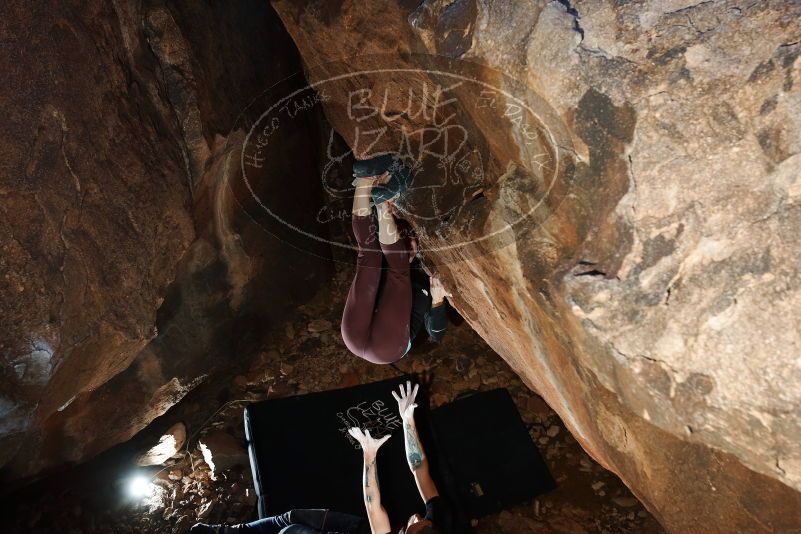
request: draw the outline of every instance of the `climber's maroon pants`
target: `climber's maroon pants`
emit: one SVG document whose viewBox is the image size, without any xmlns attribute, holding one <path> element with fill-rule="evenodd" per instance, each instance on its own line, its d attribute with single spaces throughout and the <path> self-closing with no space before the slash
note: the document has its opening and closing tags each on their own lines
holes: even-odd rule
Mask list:
<svg viewBox="0 0 801 534">
<path fill-rule="evenodd" d="M 380 244 L 378 237 L 378 231 L 371 216 L 360 217 L 352 215 L 352 228 L 359 248 L 356 274 L 349 291 L 342 318 L 341 331 L 344 342 L 351 352 L 373 363 L 386 364 L 397 361 L 406 353 L 409 343 L 409 329 L 412 301 L 410 275 L 408 238 L 403 237 L 392 245 Z M 379 291 L 381 277 L 382 257 L 386 258 L 388 266 L 384 282 Z"/>
</svg>

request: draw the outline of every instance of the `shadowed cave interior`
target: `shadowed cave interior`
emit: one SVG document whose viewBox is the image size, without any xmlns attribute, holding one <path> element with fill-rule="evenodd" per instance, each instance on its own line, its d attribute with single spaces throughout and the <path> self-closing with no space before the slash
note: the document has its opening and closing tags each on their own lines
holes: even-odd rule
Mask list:
<svg viewBox="0 0 801 534">
<path fill-rule="evenodd" d="M 726 360 L 705 368 L 693 355 L 751 350 L 734 332 L 743 318 L 770 339 L 775 327 L 784 345 L 763 345 L 767 372 L 796 377 L 794 324 L 766 325 L 747 313 L 764 307 L 747 292 L 784 276 L 775 301 L 793 311 L 799 271 L 784 253 L 797 243 L 799 92 L 798 10 L 791 3 L 760 8 L 759 17 L 700 3 L 677 8 L 701 33 L 681 34 L 668 2 L 535 2 L 525 8 L 458 1 L 347 3 L 249 0 L 235 3 L 175 1 L 107 2 L 97 1 L 33 8 L 16 0 L 3 7 L 18 54 L 0 60 L 11 81 L 0 93 L 9 104 L 2 128 L 3 301 L 0 450 L 4 532 L 187 532 L 195 522 L 237 524 L 259 517 L 242 412 L 252 403 L 344 388 L 412 374 L 424 383 L 432 410 L 476 392 L 508 389 L 527 432 L 555 480 L 557 488 L 466 523 L 477 533 L 633 533 L 694 532 L 708 508 L 712 532 L 799 532 L 798 417 L 789 396 L 784 410 L 770 404 L 772 390 L 754 377 L 753 397 L 731 385 Z M 393 201 L 394 214 L 414 229 L 423 263 L 447 289 L 447 334 L 439 344 L 419 334 L 408 354 L 391 365 L 375 365 L 350 353 L 340 333 L 343 309 L 356 269 L 351 220 L 353 161 L 397 151 L 415 164 L 411 188 Z M 727 204 L 717 188 L 663 181 L 676 159 L 663 138 L 688 152 L 696 139 L 708 139 L 707 154 L 740 143 L 756 163 L 742 174 L 760 177 L 773 188 L 738 204 L 764 235 L 727 234 L 726 216 L 703 206 Z M 713 65 L 724 65 L 715 32 L 760 32 L 766 26 L 777 30 L 777 46 L 738 51 L 748 63 L 763 58 L 742 83 L 716 86 Z M 682 100 L 709 111 L 699 131 L 679 132 L 686 124 L 669 102 Z M 703 104 L 708 94 L 745 86 L 730 103 Z M 683 328 L 695 316 L 703 328 Z"/>
</svg>

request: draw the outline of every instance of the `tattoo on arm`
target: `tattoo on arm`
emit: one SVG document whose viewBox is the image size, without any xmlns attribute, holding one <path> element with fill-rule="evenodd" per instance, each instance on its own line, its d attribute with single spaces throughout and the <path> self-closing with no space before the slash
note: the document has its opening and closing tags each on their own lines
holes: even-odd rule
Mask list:
<svg viewBox="0 0 801 534">
<path fill-rule="evenodd" d="M 374 454 L 369 453 L 364 456 L 363 484 L 364 496 L 364 503 L 371 532 L 378 533 L 390 532 L 391 528 L 390 521 L 386 511 L 382 505 L 379 485 L 378 481 L 377 460 Z"/>
<path fill-rule="evenodd" d="M 379 491 L 376 466 L 376 460 L 375 458 L 371 460 L 365 459 L 363 480 L 364 498 L 365 502 L 368 506 L 372 504 L 375 499 L 380 495 Z"/>
<path fill-rule="evenodd" d="M 405 440 L 408 464 L 413 471 L 421 467 L 425 458 L 417 433 L 416 428 L 408 422 L 404 422 Z"/>
</svg>

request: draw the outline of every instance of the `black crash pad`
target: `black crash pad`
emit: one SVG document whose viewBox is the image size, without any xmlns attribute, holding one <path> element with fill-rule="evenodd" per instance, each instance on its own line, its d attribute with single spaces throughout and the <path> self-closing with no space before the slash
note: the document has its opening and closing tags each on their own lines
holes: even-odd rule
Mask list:
<svg viewBox="0 0 801 534">
<path fill-rule="evenodd" d="M 447 493 L 468 518 L 478 518 L 530 500 L 538 495 L 554 489 L 556 485 L 528 432 L 507 389 L 495 389 L 465 396 L 431 411 L 430 418 L 436 450 Z"/>
<path fill-rule="evenodd" d="M 413 377 L 403 376 L 394 379 L 336 390 L 265 401 L 248 405 L 245 410 L 245 427 L 255 488 L 259 497 L 259 517 L 282 513 L 293 508 L 325 508 L 361 516 L 365 515 L 362 492 L 362 455 L 355 440 L 346 432 L 353 425 L 368 429 L 375 438 L 391 432 L 393 437 L 379 450 L 378 464 L 382 503 L 388 511 L 393 524 L 403 524 L 410 514 L 424 512 L 424 505 L 419 495 L 406 461 L 401 420 L 391 392 Z M 418 427 L 426 425 L 427 409 L 418 409 L 416 415 Z M 417 401 L 420 407 L 428 405 L 422 388 Z"/>
<path fill-rule="evenodd" d="M 365 516 L 362 493 L 362 456 L 357 444 L 347 433 L 347 427 L 356 426 L 370 429 L 372 434 L 379 437 L 391 432 L 393 437 L 380 449 L 378 461 L 382 502 L 394 524 L 403 524 L 412 513 L 423 513 L 424 507 L 406 462 L 401 419 L 397 413 L 397 404 L 391 394 L 401 384 L 415 377 L 403 376 L 394 379 L 325 392 L 265 401 L 249 405 L 245 410 L 245 427 L 255 488 L 259 497 L 259 517 L 282 513 L 293 508 L 324 508 Z M 524 502 L 555 487 L 555 483 L 530 436 L 508 391 L 504 389 L 473 393 L 428 412 L 425 391 L 421 388 L 417 398 L 416 422 L 436 480 L 441 492 L 452 502 L 457 513 L 457 532 L 470 532 L 468 519 L 481 517 Z"/>
</svg>

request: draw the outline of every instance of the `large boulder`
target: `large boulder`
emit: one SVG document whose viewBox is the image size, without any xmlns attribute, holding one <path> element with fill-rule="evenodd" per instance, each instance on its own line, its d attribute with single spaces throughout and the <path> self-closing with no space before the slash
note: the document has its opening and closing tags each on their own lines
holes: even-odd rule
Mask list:
<svg viewBox="0 0 801 534">
<path fill-rule="evenodd" d="M 310 84 L 326 96 L 323 105 L 328 120 L 359 157 L 415 146 L 403 156 L 422 163 L 410 194 L 400 206 L 417 229 L 426 257 L 441 273 L 461 314 L 520 375 L 556 409 L 577 439 L 601 464 L 618 473 L 661 522 L 672 532 L 727 532 L 797 531 L 801 521 L 801 268 L 797 257 L 801 242 L 801 4 L 794 2 L 611 1 L 607 0 L 504 2 L 429 0 L 422 2 L 301 2 L 274 0 L 274 5 L 304 57 Z M 449 153 L 445 132 L 457 131 L 465 141 Z M 445 97 L 422 96 L 424 87 L 440 88 Z M 441 136 L 428 146 L 425 133 Z"/>
<path fill-rule="evenodd" d="M 6 81 L 1 89 L 5 112 L 0 125 L 0 190 L 0 261 L 3 323 L 0 340 L 3 384 L 0 395 L 0 466 L 15 455 L 53 447 L 40 434 L 49 418 L 69 411 L 74 402 L 128 367 L 155 334 L 154 315 L 175 275 L 175 266 L 195 238 L 189 185 L 182 160 L 179 133 L 169 117 L 168 103 L 158 95 L 156 79 L 146 69 L 141 43 L 136 49 L 118 31 L 120 16 L 109 3 L 89 2 L 76 11 L 61 3 L 33 11 L 27 1 L 3 3 L 4 38 L 17 52 L 0 57 Z M 80 458 L 80 446 L 64 438 L 71 461 Z M 53 433 L 76 431 L 60 428 Z"/>
<path fill-rule="evenodd" d="M 5 83 L 0 87 L 3 115 L 0 125 L 0 479 L 4 491 L 23 479 L 90 457 L 133 436 L 205 380 L 240 360 L 290 305 L 310 296 L 328 276 L 330 265 L 282 243 L 259 222 L 255 196 L 266 192 L 293 208 L 300 223 L 314 217 L 314 208 L 303 209 L 319 189 L 315 155 L 310 155 L 304 142 L 316 136 L 315 124 L 301 125 L 277 145 L 293 166 L 293 188 L 286 187 L 286 163 L 265 167 L 246 190 L 237 176 L 238 163 L 232 158 L 246 133 L 239 114 L 266 89 L 299 69 L 298 55 L 275 12 L 262 0 L 210 5 L 193 2 L 91 2 L 49 2 L 33 10 L 29 2 L 11 1 L 2 3 L 2 66 Z M 320 247 L 316 256 L 324 259 L 328 250 Z"/>
<path fill-rule="evenodd" d="M 159 439 L 157 443 L 137 458 L 136 462 L 138 466 L 145 466 L 162 465 L 168 460 L 180 452 L 186 441 L 186 427 L 183 422 L 178 422 L 170 427 Z"/>
<path fill-rule="evenodd" d="M 242 466 L 248 464 L 248 454 L 241 442 L 229 434 L 218 430 L 205 435 L 200 438 L 198 442 L 198 446 L 203 456 L 204 460 L 211 470 L 211 477 L 215 480 L 220 476 L 222 472 L 235 466 Z"/>
</svg>

